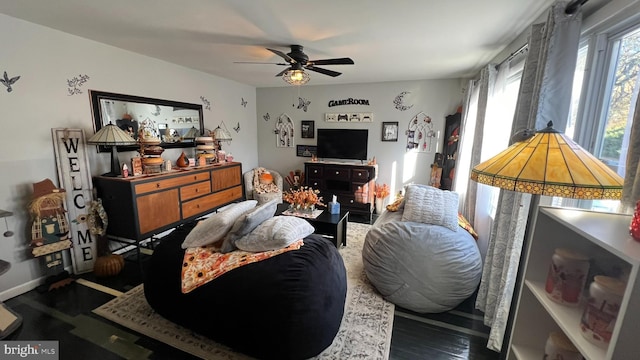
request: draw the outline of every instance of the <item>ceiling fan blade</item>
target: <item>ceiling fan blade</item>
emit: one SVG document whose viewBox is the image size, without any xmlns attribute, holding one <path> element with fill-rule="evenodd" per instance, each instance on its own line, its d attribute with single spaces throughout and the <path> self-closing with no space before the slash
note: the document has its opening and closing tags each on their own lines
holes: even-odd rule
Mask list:
<svg viewBox="0 0 640 360">
<path fill-rule="evenodd" d="M 276 77 L 280 77 L 284 75 L 287 71 L 291 69 L 292 68 L 288 68 L 275 75 Z"/>
<path fill-rule="evenodd" d="M 332 59 L 310 60 L 308 63 L 315 65 L 350 65 L 354 64 L 354 61 L 350 58 L 336 58 Z"/>
<path fill-rule="evenodd" d="M 307 66 L 306 69 L 334 77 L 341 75 L 341 73 L 339 72 L 334 71 L 326 69 L 314 67 L 315 66 Z"/>
<path fill-rule="evenodd" d="M 264 64 L 281 65 L 289 65 L 291 64 L 283 63 L 265 62 L 255 62 L 239 61 L 235 61 L 232 63 L 241 64 Z"/>
<path fill-rule="evenodd" d="M 266 49 L 281 57 L 287 61 L 289 63 L 296 63 L 296 60 L 292 58 L 288 55 L 278 50 L 268 48 Z"/>
</svg>

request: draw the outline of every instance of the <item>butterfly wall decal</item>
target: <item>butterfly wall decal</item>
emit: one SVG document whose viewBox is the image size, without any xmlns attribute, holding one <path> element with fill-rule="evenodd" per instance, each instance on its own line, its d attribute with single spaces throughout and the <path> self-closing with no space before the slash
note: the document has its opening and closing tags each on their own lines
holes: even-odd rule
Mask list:
<svg viewBox="0 0 640 360">
<path fill-rule="evenodd" d="M 242 97 L 241 104 L 242 106 L 246 108 L 246 107 L 248 103 L 248 101 L 247 101 L 243 98 Z"/>
<path fill-rule="evenodd" d="M 307 112 L 308 108 L 309 104 L 310 106 L 310 101 L 305 99 L 301 97 L 299 97 L 299 103 L 297 107 L 299 109 L 303 109 L 304 112 Z"/>
<path fill-rule="evenodd" d="M 238 122 L 236 127 L 232 128 L 238 133 L 240 130 L 240 123 Z"/>
<path fill-rule="evenodd" d="M 203 96 L 200 96 L 200 98 L 204 105 L 207 110 L 211 110 L 211 103 L 208 99 Z"/>
<path fill-rule="evenodd" d="M 12 85 L 20 79 L 20 76 L 12 77 L 14 78 L 9 78 L 6 71 L 4 73 L 4 77 L 1 79 L 0 80 L 1 83 L 7 87 L 7 92 L 12 92 L 13 89 L 11 85 Z"/>
</svg>

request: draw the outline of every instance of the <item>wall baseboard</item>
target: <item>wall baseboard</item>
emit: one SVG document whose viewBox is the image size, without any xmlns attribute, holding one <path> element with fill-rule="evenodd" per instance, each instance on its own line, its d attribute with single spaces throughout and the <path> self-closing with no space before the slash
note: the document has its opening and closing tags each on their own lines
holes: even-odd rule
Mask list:
<svg viewBox="0 0 640 360">
<path fill-rule="evenodd" d="M 0 293 L 0 301 L 4 302 L 9 299 L 13 298 L 28 292 L 32 290 L 45 283 L 48 276 L 44 276 L 39 278 L 32 280 L 28 282 L 6 290 Z M 73 274 L 73 270 L 72 266 L 69 266 L 64 269 L 71 274 Z"/>
</svg>

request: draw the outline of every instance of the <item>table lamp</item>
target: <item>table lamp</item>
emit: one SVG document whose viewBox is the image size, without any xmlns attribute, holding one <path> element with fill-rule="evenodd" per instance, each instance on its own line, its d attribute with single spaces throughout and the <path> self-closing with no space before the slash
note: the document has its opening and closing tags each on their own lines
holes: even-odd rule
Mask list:
<svg viewBox="0 0 640 360">
<path fill-rule="evenodd" d="M 126 145 L 136 145 L 137 141 L 128 134 L 110 122 L 109 124 L 103 127 L 87 140 L 87 144 L 109 146 L 111 146 L 111 172 L 103 174 L 103 176 L 110 176 L 115 177 L 120 175 L 120 165 L 117 150 L 117 146 Z"/>
</svg>

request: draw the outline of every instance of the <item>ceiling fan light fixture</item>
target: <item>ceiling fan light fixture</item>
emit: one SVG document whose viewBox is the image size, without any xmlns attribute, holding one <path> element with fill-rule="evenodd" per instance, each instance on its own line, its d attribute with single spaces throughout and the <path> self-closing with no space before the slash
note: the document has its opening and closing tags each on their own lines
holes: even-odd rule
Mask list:
<svg viewBox="0 0 640 360">
<path fill-rule="evenodd" d="M 310 76 L 302 70 L 296 69 L 294 70 L 290 70 L 286 71 L 283 75 L 283 80 L 291 85 L 305 85 L 310 80 Z"/>
</svg>

